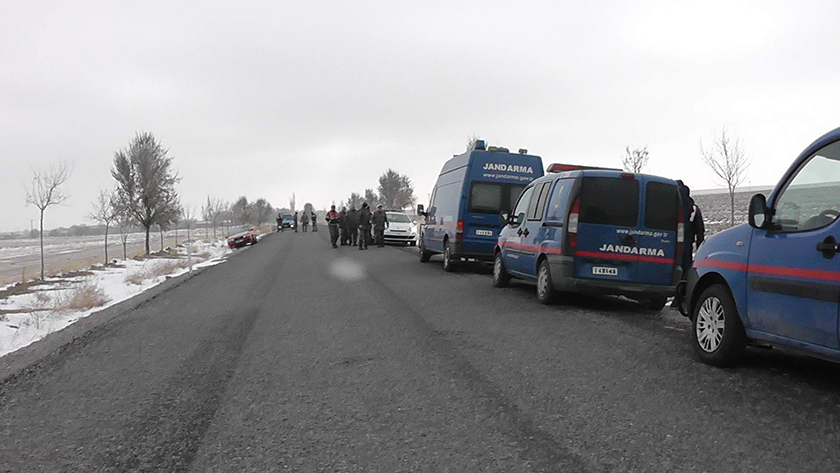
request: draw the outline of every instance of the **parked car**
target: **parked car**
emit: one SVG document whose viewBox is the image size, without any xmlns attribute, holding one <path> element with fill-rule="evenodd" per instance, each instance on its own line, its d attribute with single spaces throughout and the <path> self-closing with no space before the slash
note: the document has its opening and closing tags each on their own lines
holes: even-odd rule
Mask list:
<svg viewBox="0 0 840 473">
<path fill-rule="evenodd" d="M 282 214 L 281 219 L 282 217 L 282 223 L 283 228 L 293 228 L 294 226 L 294 218 L 293 214 Z"/>
<path fill-rule="evenodd" d="M 723 366 L 737 362 L 747 345 L 767 346 L 790 349 L 829 360 L 840 361 L 840 334 L 838 330 L 838 311 L 840 307 L 840 258 L 836 258 L 840 233 L 840 132 L 840 127 L 822 136 L 804 150 L 785 173 L 768 197 L 758 194 L 752 197 L 749 209 L 749 222 L 713 235 L 699 248 L 688 276 L 685 304 L 681 309 L 692 320 L 692 344 L 701 361 L 709 364 Z"/>
<path fill-rule="evenodd" d="M 241 226 L 232 227 L 228 233 L 227 242 L 228 246 L 233 249 L 243 247 L 249 244 L 254 245 L 258 243 L 257 235 L 254 228 L 246 225 Z"/>
<path fill-rule="evenodd" d="M 500 213 L 510 211 L 525 186 L 545 174 L 540 156 L 528 155 L 526 149 L 520 149 L 518 154 L 510 153 L 507 148 L 495 147 L 485 147 L 484 141 L 478 140 L 475 149 L 454 157 L 445 163 L 433 190 L 428 211 L 418 204 L 418 214 L 425 217 L 425 223 L 421 224 L 419 240 L 421 262 L 428 262 L 433 254 L 443 254 L 444 270 L 452 271 L 458 261 L 469 259 L 492 261 L 494 249 L 499 232 L 503 225 Z"/>
<path fill-rule="evenodd" d="M 548 304 L 558 292 L 576 292 L 625 296 L 637 300 L 652 309 L 661 310 L 683 275 L 677 257 L 683 252 L 684 219 L 676 182 L 665 178 L 610 169 L 554 164 L 549 167 L 549 174 L 533 182 L 522 193 L 499 236 L 494 252 L 493 283 L 498 287 L 506 286 L 512 277 L 536 282 L 538 301 Z"/>
<path fill-rule="evenodd" d="M 389 221 L 389 225 L 384 232 L 384 239 L 386 243 L 395 243 L 414 246 L 417 244 L 417 239 L 416 224 L 406 212 L 398 210 L 388 210 L 386 213 Z"/>
</svg>

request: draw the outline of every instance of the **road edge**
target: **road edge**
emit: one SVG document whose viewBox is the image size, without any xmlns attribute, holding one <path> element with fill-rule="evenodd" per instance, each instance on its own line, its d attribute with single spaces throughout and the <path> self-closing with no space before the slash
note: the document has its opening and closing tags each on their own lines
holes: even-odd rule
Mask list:
<svg viewBox="0 0 840 473">
<path fill-rule="evenodd" d="M 178 287 L 199 274 L 206 268 L 200 268 L 175 277 L 171 277 L 147 290 L 107 308 L 93 313 L 86 317 L 82 318 L 62 329 L 49 334 L 43 338 L 4 356 L 0 357 L 0 384 L 4 384 L 9 380 L 41 364 L 52 356 L 58 355 L 68 347 L 78 342 L 82 342 L 88 335 L 120 317 L 129 313 L 144 304 L 173 289 Z"/>
</svg>

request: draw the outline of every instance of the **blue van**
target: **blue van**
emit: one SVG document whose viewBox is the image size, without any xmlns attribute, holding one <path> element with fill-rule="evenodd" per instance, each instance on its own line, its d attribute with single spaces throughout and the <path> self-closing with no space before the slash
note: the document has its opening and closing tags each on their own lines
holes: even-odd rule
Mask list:
<svg viewBox="0 0 840 473">
<path fill-rule="evenodd" d="M 503 223 L 501 213 L 508 214 L 524 188 L 535 179 L 544 175 L 542 160 L 539 156 L 528 155 L 526 150 L 520 149 L 518 154 L 510 153 L 508 149 L 500 147 L 486 148 L 483 141 L 478 140 L 475 149 L 454 157 L 445 163 L 433 190 L 428 210 L 424 212 L 423 205 L 418 206 L 418 213 L 426 218 L 421 226 L 419 241 L 421 262 L 428 262 L 433 254 L 444 254 L 444 270 L 452 272 L 457 261 L 468 259 L 492 261 L 498 235 Z"/>
<path fill-rule="evenodd" d="M 838 326 L 840 307 L 840 258 L 834 259 L 840 250 L 840 131 L 840 127 L 817 139 L 798 156 L 768 197 L 758 194 L 752 197 L 749 209 L 749 222 L 713 235 L 699 249 L 687 278 L 685 305 L 680 309 L 692 320 L 692 346 L 702 362 L 719 366 L 729 365 L 737 361 L 748 345 L 789 349 L 836 362 L 840 360 L 840 332 Z"/>
<path fill-rule="evenodd" d="M 676 181 L 661 177 L 623 172 L 619 170 L 557 164 L 549 166 L 549 174 L 526 187 L 499 236 L 494 252 L 493 282 L 496 287 L 506 287 L 511 277 L 537 282 L 538 301 L 548 304 L 558 292 L 576 292 L 625 296 L 636 300 L 655 310 L 662 310 L 683 275 L 678 256 L 683 252 L 684 218 Z"/>
</svg>

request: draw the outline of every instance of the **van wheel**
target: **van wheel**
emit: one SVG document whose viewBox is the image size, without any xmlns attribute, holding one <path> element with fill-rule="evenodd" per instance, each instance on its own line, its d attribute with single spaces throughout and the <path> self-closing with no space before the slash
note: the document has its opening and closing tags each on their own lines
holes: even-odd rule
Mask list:
<svg viewBox="0 0 840 473">
<path fill-rule="evenodd" d="M 429 261 L 432 255 L 432 253 L 426 250 L 425 247 L 421 239 L 419 251 L 420 257 L 420 261 L 421 263 L 425 263 Z"/>
<path fill-rule="evenodd" d="M 444 258 L 443 267 L 444 271 L 449 272 L 453 272 L 455 268 L 455 264 L 452 258 L 450 246 L 447 240 L 444 244 Z"/>
<path fill-rule="evenodd" d="M 734 301 L 728 289 L 720 284 L 715 284 L 706 289 L 699 298 L 693 312 L 692 335 L 694 349 L 702 362 L 716 366 L 728 366 L 737 362 L 743 354 L 745 350 L 747 338 Z"/>
<path fill-rule="evenodd" d="M 508 286 L 511 278 L 504 265 L 501 251 L 497 251 L 494 259 L 493 274 L 493 285 L 499 288 Z"/>
<path fill-rule="evenodd" d="M 537 297 L 539 302 L 543 304 L 549 304 L 555 299 L 556 291 L 554 288 L 550 272 L 550 268 L 547 260 L 543 259 L 538 267 L 537 282 Z"/>
<path fill-rule="evenodd" d="M 644 302 L 643 305 L 646 308 L 655 311 L 660 311 L 664 308 L 667 303 L 667 297 L 655 297 L 657 298 L 650 299 Z"/>
</svg>

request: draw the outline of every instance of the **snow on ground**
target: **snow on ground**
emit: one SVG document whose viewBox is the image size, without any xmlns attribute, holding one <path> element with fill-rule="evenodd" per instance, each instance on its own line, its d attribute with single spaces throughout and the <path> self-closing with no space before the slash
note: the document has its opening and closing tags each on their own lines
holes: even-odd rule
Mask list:
<svg viewBox="0 0 840 473">
<path fill-rule="evenodd" d="M 92 313 L 111 306 L 143 292 L 168 279 L 189 272 L 186 247 L 178 247 L 167 257 L 153 257 L 141 260 L 130 259 L 105 268 L 93 268 L 81 276 L 48 278 L 44 283 L 31 286 L 31 292 L 11 295 L 0 300 L 0 357 L 33 343 L 50 333 L 59 330 Z M 231 252 L 223 239 L 211 243 L 196 241 L 191 245 L 194 269 L 223 263 Z M 11 290 L 13 285 L 0 288 L 0 291 Z"/>
</svg>

